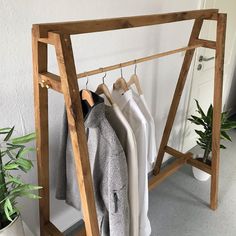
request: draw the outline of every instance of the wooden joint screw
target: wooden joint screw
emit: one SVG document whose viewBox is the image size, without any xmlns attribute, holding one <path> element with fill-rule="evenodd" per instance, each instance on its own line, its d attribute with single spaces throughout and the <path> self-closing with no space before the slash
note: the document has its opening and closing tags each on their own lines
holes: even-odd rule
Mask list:
<svg viewBox="0 0 236 236">
<path fill-rule="evenodd" d="M 51 87 L 49 83 L 47 81 L 43 80 L 40 82 L 39 82 L 42 88 L 46 88 L 49 89 Z"/>
</svg>

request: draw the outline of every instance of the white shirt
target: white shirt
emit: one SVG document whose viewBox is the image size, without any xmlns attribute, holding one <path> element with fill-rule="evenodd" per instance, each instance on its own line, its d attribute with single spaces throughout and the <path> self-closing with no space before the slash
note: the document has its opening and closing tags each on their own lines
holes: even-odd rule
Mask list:
<svg viewBox="0 0 236 236">
<path fill-rule="evenodd" d="M 144 95 L 139 95 L 134 91 L 131 89 L 132 90 L 132 94 L 134 99 L 144 116 L 147 121 L 148 125 L 148 172 L 152 171 L 154 163 L 156 159 L 157 155 L 156 141 L 155 130 L 155 125 L 154 120 L 147 105 Z"/>
<path fill-rule="evenodd" d="M 113 90 L 112 95 L 113 101 L 117 103 L 125 117 L 129 123 L 134 133 L 136 140 L 137 144 L 138 158 L 138 171 L 139 177 L 138 175 L 139 189 L 139 236 L 149 236 L 151 233 L 151 227 L 150 222 L 148 218 L 148 194 L 149 196 L 148 187 L 148 164 L 147 160 L 148 150 L 148 125 L 146 120 L 133 98 L 131 89 L 129 90 L 122 95 L 117 91 Z"/>
<path fill-rule="evenodd" d="M 138 169 L 137 146 L 135 137 L 132 129 L 117 104 L 113 103 L 111 107 L 107 105 L 105 109 L 105 114 L 107 119 L 111 125 L 115 132 L 124 150 L 126 156 L 128 167 L 128 184 L 129 182 L 128 189 L 129 196 L 130 216 L 130 236 L 139 236 L 139 202 Z"/>
</svg>

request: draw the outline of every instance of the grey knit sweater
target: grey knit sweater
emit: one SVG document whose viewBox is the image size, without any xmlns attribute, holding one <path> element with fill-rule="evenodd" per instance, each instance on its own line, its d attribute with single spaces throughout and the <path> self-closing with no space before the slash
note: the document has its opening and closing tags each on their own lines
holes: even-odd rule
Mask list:
<svg viewBox="0 0 236 236">
<path fill-rule="evenodd" d="M 87 137 L 90 164 L 92 173 L 95 196 L 96 207 L 98 216 L 98 220 L 101 236 L 129 236 L 129 215 L 128 192 L 128 178 L 126 158 L 120 143 L 113 129 L 112 129 L 105 116 L 105 107 L 103 99 L 97 95 L 92 93 L 95 104 L 91 109 L 86 101 L 82 101 L 82 105 L 85 118 L 85 126 Z M 66 112 L 64 116 L 63 134 L 65 138 L 62 139 L 61 150 L 61 154 L 59 163 L 57 183 L 57 190 L 56 197 L 59 199 L 64 199 L 67 203 L 80 210 L 81 208 L 80 198 L 76 175 L 71 142 L 68 134 Z"/>
</svg>

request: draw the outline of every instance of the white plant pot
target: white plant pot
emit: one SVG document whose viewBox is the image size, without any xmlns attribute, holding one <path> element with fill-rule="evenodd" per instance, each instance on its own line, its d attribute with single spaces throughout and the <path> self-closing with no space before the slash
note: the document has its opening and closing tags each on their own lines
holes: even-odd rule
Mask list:
<svg viewBox="0 0 236 236">
<path fill-rule="evenodd" d="M 22 221 L 20 216 L 17 216 L 9 225 L 4 228 L 0 230 L 0 236 L 25 236 L 23 226 Z"/>
<path fill-rule="evenodd" d="M 195 178 L 200 181 L 207 181 L 211 176 L 211 175 L 195 167 L 192 167 L 192 171 Z"/>
</svg>

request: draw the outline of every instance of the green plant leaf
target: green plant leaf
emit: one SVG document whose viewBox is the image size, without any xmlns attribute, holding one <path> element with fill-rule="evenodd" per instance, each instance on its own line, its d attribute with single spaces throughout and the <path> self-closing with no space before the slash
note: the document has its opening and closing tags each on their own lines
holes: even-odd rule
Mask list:
<svg viewBox="0 0 236 236">
<path fill-rule="evenodd" d="M 39 195 L 28 192 L 21 192 L 21 196 L 24 196 L 31 199 L 41 199 L 41 197 Z"/>
<path fill-rule="evenodd" d="M 198 110 L 197 109 L 198 112 L 205 121 L 206 117 L 206 116 L 199 104 L 198 100 L 195 99 L 195 100 Z"/>
<path fill-rule="evenodd" d="M 25 192 L 37 190 L 42 188 L 43 187 L 39 186 L 28 184 L 24 184 L 24 185 L 17 187 L 11 191 L 11 195 L 12 193 L 21 192 Z"/>
<path fill-rule="evenodd" d="M 208 125 L 211 126 L 212 126 L 213 111 L 213 107 L 212 104 L 211 104 L 208 109 L 206 117 Z"/>
<path fill-rule="evenodd" d="M 13 209 L 11 202 L 9 199 L 10 198 L 7 198 L 4 203 L 4 211 L 6 216 L 9 221 L 13 221 L 13 218 L 12 220 L 11 216 L 13 213 L 14 212 Z"/>
<path fill-rule="evenodd" d="M 230 136 L 224 131 L 221 131 L 221 135 L 223 138 L 232 142 L 232 140 Z"/>
<path fill-rule="evenodd" d="M 226 149 L 226 147 L 225 146 L 221 144 L 220 147 L 222 149 Z"/>
<path fill-rule="evenodd" d="M 213 108 L 212 104 L 211 104 L 208 109 L 207 113 L 207 117 L 212 117 L 213 113 Z"/>
<path fill-rule="evenodd" d="M 203 149 L 207 148 L 206 147 L 206 145 L 198 141 L 196 141 L 199 146 Z"/>
<path fill-rule="evenodd" d="M 11 129 L 12 128 L 1 128 L 0 130 L 0 134 L 8 134 Z"/>
<path fill-rule="evenodd" d="M 1 127 L 0 132 L 8 132 L 12 129 L 9 127 L 7 128 L 2 128 Z"/>
<path fill-rule="evenodd" d="M 15 163 L 9 163 L 11 164 L 7 164 L 3 166 L 3 169 L 6 170 L 16 170 L 18 168 L 19 164 Z"/>
<path fill-rule="evenodd" d="M 28 134 L 24 136 L 12 139 L 12 143 L 14 144 L 18 144 L 27 143 L 35 139 L 36 138 L 36 134 L 35 133 L 32 133 Z"/>
<path fill-rule="evenodd" d="M 6 154 L 7 154 L 9 158 L 10 156 L 10 159 L 14 160 L 15 159 L 11 152 L 8 150 L 10 149 L 6 150 Z"/>
<path fill-rule="evenodd" d="M 20 178 L 14 177 L 10 176 L 12 177 L 8 177 L 6 178 L 8 182 L 13 183 L 20 184 L 18 185 L 23 185 L 24 183 Z"/>
<path fill-rule="evenodd" d="M 199 117 L 192 115 L 191 114 L 191 118 L 188 119 L 188 120 L 197 125 L 201 125 L 205 127 L 206 125 L 204 121 Z"/>
<path fill-rule="evenodd" d="M 4 139 L 4 141 L 8 141 L 10 138 L 14 130 L 15 126 L 13 126 L 10 130 L 7 135 Z"/>
<path fill-rule="evenodd" d="M 207 136 L 203 131 L 199 130 L 195 130 L 195 131 L 201 138 L 204 142 L 207 141 Z"/>
<path fill-rule="evenodd" d="M 227 111 L 226 112 L 222 112 L 221 115 L 221 123 L 223 123 L 227 121 L 228 119 L 228 115 L 229 115 Z"/>
<path fill-rule="evenodd" d="M 230 130 L 234 128 L 236 128 L 236 121 L 227 121 L 223 123 L 222 122 L 221 129 L 227 131 L 225 130 Z"/>
<path fill-rule="evenodd" d="M 16 157 L 16 158 L 20 158 L 25 156 L 27 153 L 32 152 L 36 150 L 35 148 L 29 147 L 30 148 L 26 148 L 19 150 L 19 151 Z"/>
<path fill-rule="evenodd" d="M 27 172 L 28 171 L 33 167 L 32 161 L 30 160 L 24 159 L 26 158 L 21 158 L 19 157 L 16 161 L 16 162 L 19 166 L 20 167 L 25 171 Z"/>
</svg>

